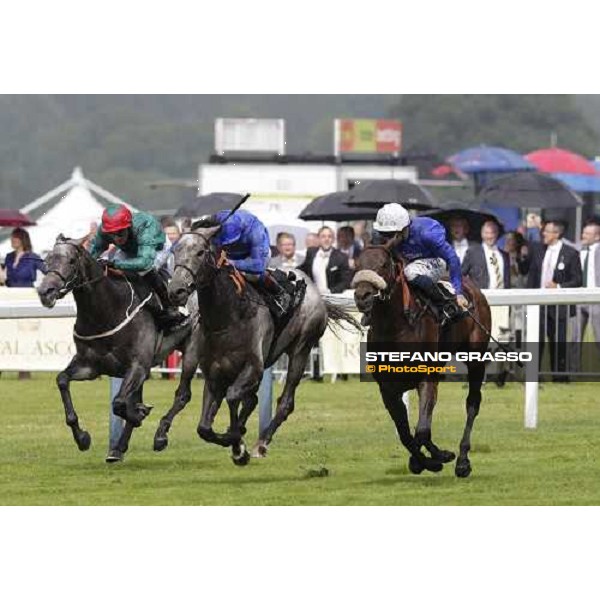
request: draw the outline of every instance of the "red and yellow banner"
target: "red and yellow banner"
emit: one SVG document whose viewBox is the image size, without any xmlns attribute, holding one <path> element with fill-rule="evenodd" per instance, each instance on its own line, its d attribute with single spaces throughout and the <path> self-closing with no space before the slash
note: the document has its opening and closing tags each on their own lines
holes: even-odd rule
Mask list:
<svg viewBox="0 0 600 600">
<path fill-rule="evenodd" d="M 402 140 L 402 122 L 395 120 L 367 119 L 338 119 L 336 125 L 338 132 L 338 145 L 337 152 L 342 153 L 378 153 L 395 154 L 401 152 Z"/>
</svg>

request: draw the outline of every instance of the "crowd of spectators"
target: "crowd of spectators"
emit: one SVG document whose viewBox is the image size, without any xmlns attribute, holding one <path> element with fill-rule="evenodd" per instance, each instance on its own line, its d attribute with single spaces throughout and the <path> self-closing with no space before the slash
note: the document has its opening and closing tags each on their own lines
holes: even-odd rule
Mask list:
<svg viewBox="0 0 600 600">
<path fill-rule="evenodd" d="M 480 231 L 481 243 L 468 241 L 469 225 L 465 218 L 454 219 L 449 222 L 448 234 L 461 262 L 463 275 L 468 275 L 482 289 L 524 288 L 541 289 L 588 287 L 600 287 L 600 219 L 593 219 L 584 224 L 579 245 L 565 238 L 565 223 L 555 220 L 542 221 L 538 215 L 530 214 L 519 228 L 504 235 L 500 246 L 498 222 L 486 221 Z M 570 341 L 576 343 L 584 341 L 587 325 L 591 325 L 597 347 L 600 351 L 600 305 L 552 305 L 540 307 L 540 359 L 547 337 L 549 350 L 550 365 L 554 382 L 568 381 L 567 371 L 573 370 L 574 364 L 570 365 L 567 347 L 569 324 L 572 320 Z M 512 307 L 510 313 L 510 330 L 519 344 L 524 326 L 523 307 Z"/>
<path fill-rule="evenodd" d="M 473 240 L 472 226 L 465 217 L 452 218 L 447 224 L 448 239 L 459 257 L 463 274 L 468 276 L 482 289 L 585 287 L 600 287 L 600 219 L 590 220 L 583 228 L 579 245 L 564 238 L 565 224 L 554 220 L 542 221 L 538 214 L 529 214 L 518 229 L 503 234 L 498 222 L 493 220 L 484 221 L 479 232 L 480 243 Z M 360 253 L 369 240 L 365 221 L 360 221 L 334 230 L 326 225 L 306 235 L 303 250 L 298 250 L 295 235 L 281 230 L 276 236 L 269 267 L 285 270 L 296 268 L 308 274 L 321 293 L 339 293 L 349 289 Z M 548 306 L 541 309 L 541 340 L 547 335 L 553 371 L 566 371 L 566 357 L 567 325 L 571 317 L 577 317 L 572 330 L 572 341 L 584 339 L 587 326 L 591 325 L 596 343 L 600 349 L 600 305 L 584 306 Z M 16 228 L 11 235 L 12 250 L 0 267 L 0 284 L 12 287 L 33 287 L 42 265 L 42 260 L 33 250 L 27 230 Z M 182 234 L 191 228 L 191 219 L 177 221 L 170 217 L 162 217 L 161 224 L 166 236 L 166 244 L 157 261 L 171 274 L 174 261 L 173 252 Z M 510 330 L 520 343 L 524 326 L 523 308 L 513 307 L 510 314 Z M 92 222 L 89 233 L 95 233 L 96 224 Z"/>
<path fill-rule="evenodd" d="M 272 254 L 269 264 L 269 268 L 279 268 L 286 271 L 293 268 L 297 268 L 307 274 L 313 281 L 321 293 L 339 293 L 349 289 L 356 266 L 356 260 L 368 239 L 363 222 L 359 222 L 355 227 L 348 225 L 340 227 L 336 233 L 331 227 L 325 226 L 321 227 L 317 233 L 308 233 L 305 238 L 303 252 L 297 250 L 297 242 L 295 236 L 291 233 L 283 231 L 278 233 L 276 237 L 276 245 L 271 248 Z"/>
</svg>

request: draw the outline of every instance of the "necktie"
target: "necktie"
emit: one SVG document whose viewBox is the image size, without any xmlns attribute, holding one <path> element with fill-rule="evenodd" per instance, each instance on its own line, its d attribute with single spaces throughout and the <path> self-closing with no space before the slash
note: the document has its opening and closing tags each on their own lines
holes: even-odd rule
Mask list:
<svg viewBox="0 0 600 600">
<path fill-rule="evenodd" d="M 494 269 L 495 276 L 496 280 L 496 289 L 503 288 L 503 280 L 498 261 L 496 254 L 493 251 L 490 256 L 490 261 Z"/>
<path fill-rule="evenodd" d="M 552 282 L 554 273 L 554 270 L 552 266 L 553 258 L 553 251 L 551 247 L 547 249 L 546 254 L 544 260 L 544 268 L 543 275 L 541 283 L 542 287 L 546 287 L 547 284 Z"/>
<path fill-rule="evenodd" d="M 588 249 L 587 248 L 586 253 L 584 260 L 583 271 L 583 286 L 586 287 L 588 286 L 588 272 L 589 260 L 590 250 Z"/>
</svg>

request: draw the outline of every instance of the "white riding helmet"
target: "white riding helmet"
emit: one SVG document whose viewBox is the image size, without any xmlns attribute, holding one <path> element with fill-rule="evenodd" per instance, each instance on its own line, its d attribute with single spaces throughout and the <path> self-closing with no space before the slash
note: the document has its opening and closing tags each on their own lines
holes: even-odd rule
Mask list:
<svg viewBox="0 0 600 600">
<path fill-rule="evenodd" d="M 376 220 L 373 226 L 373 229 L 380 232 L 389 232 L 400 231 L 407 227 L 410 223 L 410 217 L 408 212 L 402 205 L 395 203 L 390 203 L 385 205 L 378 211 Z"/>
</svg>

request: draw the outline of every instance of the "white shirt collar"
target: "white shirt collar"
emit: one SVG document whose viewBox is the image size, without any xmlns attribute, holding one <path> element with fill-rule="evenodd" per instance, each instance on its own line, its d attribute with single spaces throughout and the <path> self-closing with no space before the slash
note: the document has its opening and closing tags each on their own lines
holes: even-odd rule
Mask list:
<svg viewBox="0 0 600 600">
<path fill-rule="evenodd" d="M 555 252 L 560 251 L 563 245 L 563 241 L 562 240 L 558 240 L 558 241 L 556 244 L 547 246 L 547 250 L 550 251 Z"/>
<path fill-rule="evenodd" d="M 484 243 L 483 244 L 484 250 L 487 252 L 496 252 L 498 249 L 496 244 L 490 246 Z"/>
</svg>

